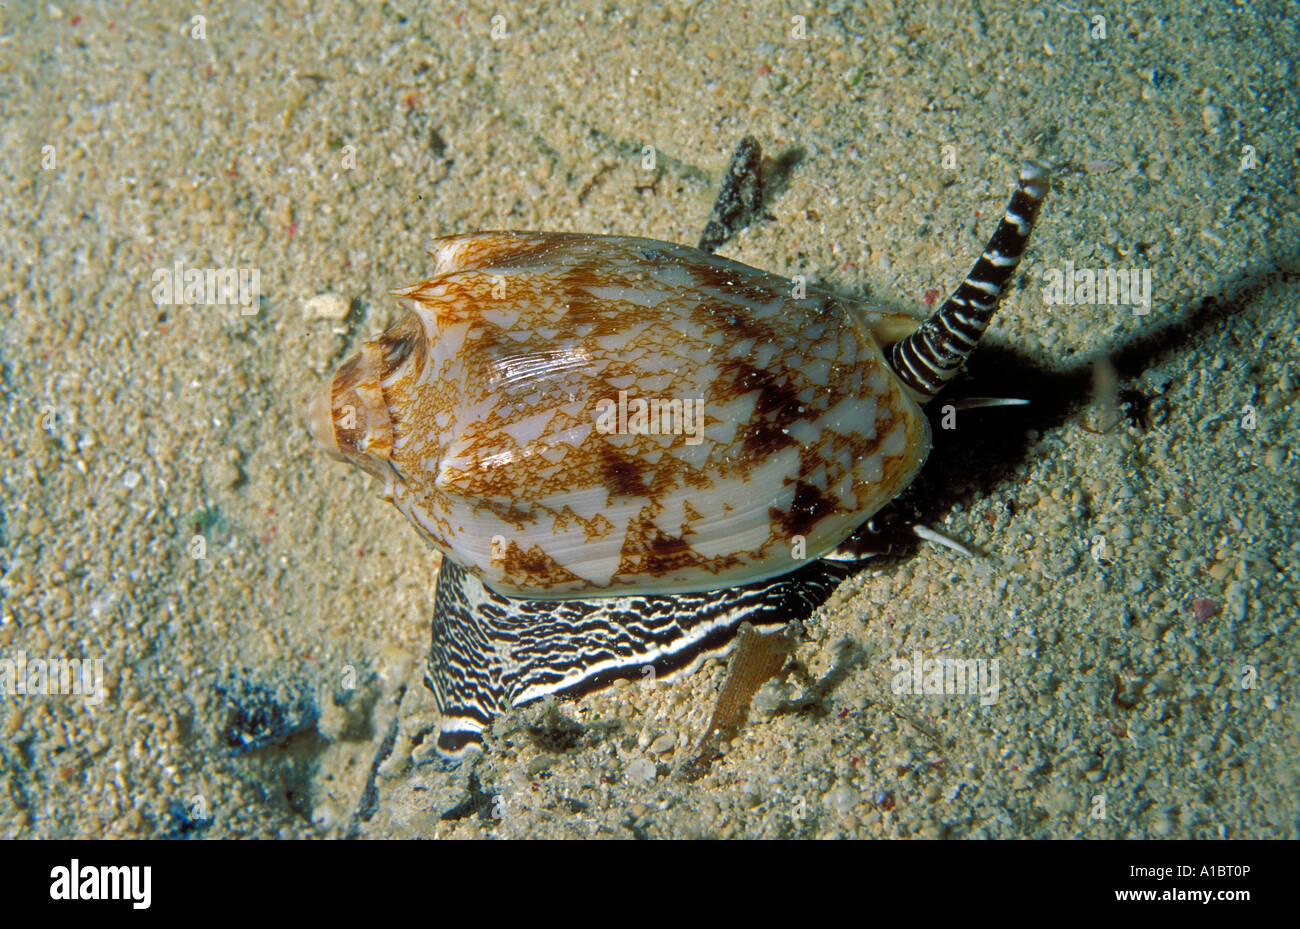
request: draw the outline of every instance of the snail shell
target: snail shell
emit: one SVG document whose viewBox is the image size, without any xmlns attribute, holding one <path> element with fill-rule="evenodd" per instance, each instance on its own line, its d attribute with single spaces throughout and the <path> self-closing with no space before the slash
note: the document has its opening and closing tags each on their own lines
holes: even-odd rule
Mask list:
<svg viewBox="0 0 1300 929">
<path fill-rule="evenodd" d="M 381 479 L 385 495 L 435 547 L 504 596 L 549 599 L 712 590 L 785 574 L 828 552 L 913 480 L 931 446 L 928 422 L 886 363 L 868 320 L 832 297 L 796 298 L 791 281 L 690 247 L 639 238 L 574 234 L 488 232 L 442 238 L 432 244 L 433 277 L 397 293 L 411 302 L 411 312 L 340 367 L 309 403 L 309 428 L 323 449 Z"/>
</svg>

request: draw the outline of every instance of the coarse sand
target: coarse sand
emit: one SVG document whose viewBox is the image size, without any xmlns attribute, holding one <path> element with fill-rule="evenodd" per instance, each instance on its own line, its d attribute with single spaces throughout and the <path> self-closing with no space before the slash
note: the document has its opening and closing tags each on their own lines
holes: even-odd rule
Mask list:
<svg viewBox="0 0 1300 929">
<path fill-rule="evenodd" d="M 103 693 L 0 696 L 0 836 L 881 837 L 1296 837 L 1300 831 L 1297 462 L 1300 301 L 1298 22 L 1285 3 L 1128 3 L 1095 17 L 1065 3 L 579 4 L 237 4 L 195 20 L 168 3 L 94 4 L 57 0 L 0 9 L 0 214 L 4 431 L 0 435 L 0 683 L 48 659 L 85 659 L 103 670 Z M 435 235 L 495 228 L 569 230 L 696 242 L 732 146 L 750 132 L 783 169 L 760 220 L 721 249 L 730 258 L 917 314 L 959 283 L 983 247 L 1025 157 L 1052 158 L 1058 170 L 1022 270 L 976 358 L 950 395 L 1023 397 L 1029 406 L 959 410 L 900 509 L 982 555 L 917 542 L 871 562 L 803 625 L 792 668 L 759 692 L 749 723 L 697 780 L 682 777 L 726 671 L 720 660 L 673 684 L 629 683 L 579 701 L 530 707 L 499 719 L 478 762 L 445 770 L 429 747 L 437 710 L 421 682 L 438 560 L 363 474 L 324 458 L 303 427 L 306 394 L 402 309 L 387 290 L 428 276 L 424 243 Z M 1129 270 L 1150 284 L 1150 306 L 1050 302 L 1051 279 L 1080 269 Z M 246 286 L 249 305 L 183 305 L 158 289 L 178 265 L 227 272 Z M 985 661 L 987 687 L 974 693 L 914 693 L 912 669 L 939 658 Z"/>
</svg>

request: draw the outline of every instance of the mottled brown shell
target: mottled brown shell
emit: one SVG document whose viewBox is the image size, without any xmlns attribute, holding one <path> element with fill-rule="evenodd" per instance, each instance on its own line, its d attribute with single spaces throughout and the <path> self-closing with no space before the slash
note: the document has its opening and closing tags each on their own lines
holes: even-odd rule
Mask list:
<svg viewBox="0 0 1300 929">
<path fill-rule="evenodd" d="M 721 588 L 785 573 L 827 552 L 914 479 L 931 445 L 927 420 L 893 375 L 862 318 L 826 296 L 797 299 L 785 279 L 692 248 L 632 237 L 498 232 L 447 237 L 434 243 L 432 278 L 399 293 L 412 301 L 412 313 L 342 366 L 311 404 L 311 430 L 326 449 L 381 478 L 389 498 L 431 543 L 503 594 L 544 599 Z"/>
</svg>

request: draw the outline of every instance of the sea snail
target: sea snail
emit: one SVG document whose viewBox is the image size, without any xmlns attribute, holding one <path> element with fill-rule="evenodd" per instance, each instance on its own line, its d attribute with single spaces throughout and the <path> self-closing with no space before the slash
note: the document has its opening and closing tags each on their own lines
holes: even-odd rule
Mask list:
<svg viewBox="0 0 1300 929">
<path fill-rule="evenodd" d="M 358 466 L 383 482 L 383 494 L 442 555 L 427 680 L 441 712 L 438 751 L 454 757 L 481 746 L 483 728 L 502 710 L 551 694 L 576 694 L 654 667 L 659 676 L 684 670 L 726 647 L 742 620 L 763 631 L 807 615 L 844 575 L 809 569 L 815 560 L 853 557 L 838 546 L 913 480 L 930 450 L 930 429 L 920 405 L 937 393 L 973 351 L 1023 253 L 1050 179 L 1046 164 L 1029 163 L 987 248 L 961 286 L 925 324 L 831 296 L 806 293 L 791 281 L 709 253 L 761 204 L 757 143 L 748 137 L 737 150 L 701 249 L 635 237 L 489 231 L 435 240 L 431 279 L 393 293 L 410 301 L 410 312 L 341 366 L 308 403 L 308 429 L 327 454 Z"/>
</svg>

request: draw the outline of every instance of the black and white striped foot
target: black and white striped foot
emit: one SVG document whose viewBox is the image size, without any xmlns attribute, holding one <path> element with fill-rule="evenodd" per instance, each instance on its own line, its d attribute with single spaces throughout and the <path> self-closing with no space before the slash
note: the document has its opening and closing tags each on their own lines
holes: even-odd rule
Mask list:
<svg viewBox="0 0 1300 929">
<path fill-rule="evenodd" d="M 485 587 L 479 579 L 444 557 L 435 600 L 431 649 L 426 677 L 441 714 L 436 746 L 441 755 L 455 759 L 482 748 L 483 731 L 500 712 L 552 695 L 575 696 L 605 687 L 619 679 L 645 680 L 652 670 L 657 682 L 693 671 L 705 658 L 729 651 L 740 623 L 747 621 L 759 631 L 775 632 L 794 620 L 804 620 L 830 595 L 851 569 L 819 560 L 791 574 L 740 587 L 702 593 L 629 596 L 587 600 L 547 601 L 505 598 Z"/>
<path fill-rule="evenodd" d="M 1007 209 L 984 252 L 966 279 L 922 327 L 893 346 L 890 353 L 890 362 L 895 371 L 919 401 L 929 400 L 957 373 L 975 348 L 991 319 L 1007 284 L 1019 264 L 1041 206 L 1050 186 L 1051 166 L 1035 161 L 1022 166 L 1017 187 Z"/>
</svg>

